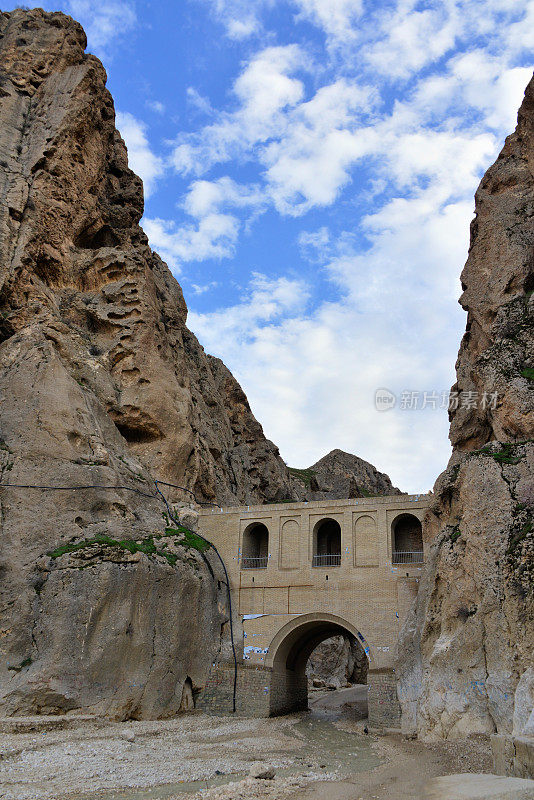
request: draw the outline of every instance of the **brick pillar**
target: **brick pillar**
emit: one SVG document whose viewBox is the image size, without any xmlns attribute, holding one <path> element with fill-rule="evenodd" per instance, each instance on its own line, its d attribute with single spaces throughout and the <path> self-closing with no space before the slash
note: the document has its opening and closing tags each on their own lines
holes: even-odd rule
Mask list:
<svg viewBox="0 0 534 800">
<path fill-rule="evenodd" d="M 367 678 L 369 687 L 368 700 L 368 719 L 369 727 L 381 730 L 387 728 L 400 728 L 400 720 L 401 716 L 400 707 L 397 695 L 397 684 L 395 672 L 392 668 L 383 668 L 381 669 L 370 669 Z"/>
<path fill-rule="evenodd" d="M 236 715 L 246 717 L 269 717 L 269 710 L 271 679 L 271 669 L 258 665 L 238 663 L 236 702 Z M 234 663 L 225 661 L 215 663 L 212 667 L 205 687 L 196 698 L 196 708 L 209 714 L 219 716 L 232 714 L 232 705 L 234 674 Z"/>
</svg>

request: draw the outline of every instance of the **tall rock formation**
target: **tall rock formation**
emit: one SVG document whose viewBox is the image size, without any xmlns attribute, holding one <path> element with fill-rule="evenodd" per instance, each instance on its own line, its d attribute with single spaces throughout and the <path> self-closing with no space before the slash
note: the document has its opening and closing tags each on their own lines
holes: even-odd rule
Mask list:
<svg viewBox="0 0 534 800">
<path fill-rule="evenodd" d="M 462 274 L 463 293 L 460 302 L 469 315 L 457 362 L 457 384 L 452 388 L 469 402 L 452 411 L 450 435 L 454 450 L 450 463 L 435 485 L 436 500 L 425 524 L 425 537 L 433 543 L 416 603 L 402 633 L 399 666 L 399 697 L 402 705 L 404 730 L 428 739 L 460 737 L 475 732 L 534 736 L 534 235 L 534 78 L 527 88 L 515 133 L 509 136 L 495 164 L 487 171 L 476 193 L 476 215 L 472 223 L 469 256 Z"/>
<path fill-rule="evenodd" d="M 36 12 L 17 11 L 0 16 L 1 106 L 0 223 L 0 303 L 2 355 L 25 339 L 54 351 L 86 394 L 94 398 L 124 441 L 128 451 L 162 479 L 186 486 L 207 501 L 250 503 L 287 497 L 290 479 L 274 445 L 266 440 L 239 386 L 220 361 L 206 355 L 186 326 L 187 309 L 179 286 L 159 257 L 151 251 L 139 223 L 143 210 L 142 181 L 128 169 L 126 149 L 116 128 L 113 101 L 105 87 L 106 74 L 99 60 L 84 53 L 86 38 L 80 26 L 63 15 Z"/>
<path fill-rule="evenodd" d="M 221 362 L 206 355 L 186 326 L 186 308 L 180 288 L 165 265 L 150 249 L 139 223 L 143 210 L 142 181 L 129 170 L 125 146 L 115 127 L 113 100 L 105 87 L 106 73 L 97 58 L 85 54 L 86 39 L 82 28 L 68 16 L 36 10 L 0 14 L 0 447 L 0 713 L 46 713 L 82 709 L 119 716 L 163 717 L 190 705 L 193 692 L 202 685 L 217 648 L 226 612 L 212 557 L 202 552 L 202 543 L 180 530 L 165 529 L 164 506 L 154 487 L 154 477 L 186 487 L 208 502 L 260 502 L 289 496 L 291 481 L 276 448 L 266 440 L 239 386 Z M 56 491 L 16 487 L 43 485 Z M 166 489 L 172 500 L 185 496 Z"/>
<path fill-rule="evenodd" d="M 356 498 L 380 495 L 390 495 L 401 494 L 400 490 L 393 486 L 388 475 L 380 472 L 370 463 L 354 455 L 345 452 L 336 448 L 307 469 L 299 469 L 289 468 L 291 475 L 294 489 L 298 494 L 299 499 L 312 500 Z"/>
</svg>

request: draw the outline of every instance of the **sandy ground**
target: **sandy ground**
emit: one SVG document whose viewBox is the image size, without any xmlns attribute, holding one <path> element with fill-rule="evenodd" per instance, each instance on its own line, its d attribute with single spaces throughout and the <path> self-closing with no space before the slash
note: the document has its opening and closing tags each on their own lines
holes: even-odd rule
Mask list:
<svg viewBox="0 0 534 800">
<path fill-rule="evenodd" d="M 416 800 L 422 796 L 423 787 L 431 777 L 462 772 L 491 772 L 489 745 L 484 738 L 472 738 L 466 741 L 428 745 L 393 735 L 379 737 L 364 734 L 365 688 L 311 695 L 311 712 L 283 718 L 263 720 L 208 717 L 200 713 L 165 721 L 116 723 L 93 719 L 39 718 L 18 724 L 19 732 L 13 732 L 14 721 L 0 721 L 0 799 L 5 800 L 201 800 L 369 800 Z M 275 780 L 260 780 L 247 777 L 252 763 L 259 761 L 275 768 Z"/>
</svg>

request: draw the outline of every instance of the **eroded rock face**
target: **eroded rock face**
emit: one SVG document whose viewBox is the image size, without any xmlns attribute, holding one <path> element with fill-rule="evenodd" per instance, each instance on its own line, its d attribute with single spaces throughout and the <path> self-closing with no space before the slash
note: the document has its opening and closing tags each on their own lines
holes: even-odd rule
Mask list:
<svg viewBox="0 0 534 800">
<path fill-rule="evenodd" d="M 355 455 L 347 453 L 336 448 L 310 467 L 304 470 L 290 469 L 293 485 L 300 499 L 311 500 L 356 498 L 379 495 L 388 495 L 401 494 L 400 490 L 393 486 L 388 475 L 380 472 L 371 464 Z"/>
<path fill-rule="evenodd" d="M 224 365 L 206 355 L 186 326 L 186 308 L 179 285 L 149 245 L 138 223 L 144 210 L 141 180 L 128 169 L 126 149 L 115 127 L 113 105 L 102 64 L 84 51 L 86 40 L 81 26 L 62 14 L 23 10 L 0 14 L 0 315 L 0 483 L 67 488 L 63 491 L 17 488 L 0 488 L 0 713 L 51 713 L 82 709 L 119 717 L 163 717 L 190 706 L 220 645 L 220 631 L 228 615 L 213 558 L 199 554 L 198 543 L 165 532 L 164 506 L 154 487 L 155 477 L 189 488 L 205 500 L 255 502 L 287 496 L 290 486 L 285 466 L 250 412 L 245 396 Z M 103 487 L 72 491 L 69 486 Z M 166 488 L 171 500 L 184 498 Z"/>
<path fill-rule="evenodd" d="M 43 337 L 50 342 L 72 376 L 96 399 L 116 427 L 129 451 L 162 479 L 188 487 L 202 499 L 227 504 L 261 502 L 290 496 L 289 476 L 275 446 L 266 440 L 241 388 L 219 360 L 207 356 L 185 324 L 187 311 L 180 287 L 159 257 L 151 251 L 139 223 L 143 210 L 142 181 L 128 169 L 126 148 L 115 127 L 113 100 L 105 87 L 106 73 L 97 58 L 84 54 L 85 36 L 80 26 L 61 14 L 42 14 L 38 11 L 5 13 L 0 17 L 1 109 L 1 147 L 0 192 L 5 200 L 0 211 L 0 300 L 2 357 L 25 338 Z"/>
<path fill-rule="evenodd" d="M 368 660 L 363 648 L 354 638 L 340 635 L 326 640 L 317 646 L 310 656 L 306 669 L 307 676 L 313 682 L 319 682 L 330 688 L 339 688 L 352 684 L 363 684 L 367 683 Z"/>
<path fill-rule="evenodd" d="M 468 396 L 477 400 L 476 407 L 451 412 L 451 438 L 454 448 L 449 468 L 439 477 L 434 490 L 437 499 L 426 520 L 424 535 L 432 544 L 418 598 L 400 637 L 399 688 L 404 730 L 428 738 L 453 738 L 476 732 L 522 735 L 528 730 L 534 698 L 531 688 L 534 653 L 534 333 L 534 82 L 529 83 L 514 135 L 509 136 L 497 161 L 486 173 L 476 194 L 476 216 L 472 224 L 469 256 L 462 275 L 464 291 L 460 301 L 468 313 L 467 326 L 458 357 L 456 391 L 477 393 Z"/>
</svg>

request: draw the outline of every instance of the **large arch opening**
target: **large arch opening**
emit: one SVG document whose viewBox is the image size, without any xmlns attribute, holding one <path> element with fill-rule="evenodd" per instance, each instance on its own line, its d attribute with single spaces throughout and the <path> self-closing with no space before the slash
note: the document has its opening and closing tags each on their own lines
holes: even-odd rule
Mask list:
<svg viewBox="0 0 534 800">
<path fill-rule="evenodd" d="M 312 565 L 315 567 L 333 567 L 340 566 L 341 562 L 341 528 L 339 524 L 336 520 L 329 518 L 325 518 L 315 524 L 313 534 L 313 560 Z"/>
<path fill-rule="evenodd" d="M 317 613 L 297 617 L 281 629 L 271 643 L 265 665 L 272 667 L 269 714 L 275 716 L 308 709 L 308 679 L 306 673 L 306 666 L 311 655 L 318 645 L 335 636 L 351 637 L 351 641 L 357 641 L 362 647 L 369 666 L 370 650 L 363 636 L 353 625 L 334 615 Z"/>
<path fill-rule="evenodd" d="M 418 564 L 423 562 L 423 549 L 422 528 L 421 521 L 413 514 L 405 513 L 396 517 L 392 524 L 392 564 Z"/>
<path fill-rule="evenodd" d="M 241 569 L 263 569 L 267 568 L 268 562 L 269 540 L 269 532 L 266 526 L 262 523 L 253 523 L 245 529 L 243 536 Z"/>
</svg>

